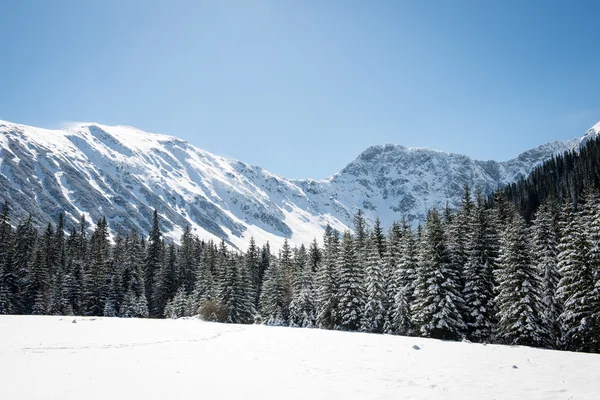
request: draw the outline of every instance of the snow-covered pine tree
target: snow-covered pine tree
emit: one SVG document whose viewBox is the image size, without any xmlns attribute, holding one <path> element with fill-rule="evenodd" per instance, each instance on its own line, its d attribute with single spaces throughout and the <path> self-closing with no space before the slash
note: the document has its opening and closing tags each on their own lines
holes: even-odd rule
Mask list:
<svg viewBox="0 0 600 400">
<path fill-rule="evenodd" d="M 385 236 L 383 232 L 383 228 L 382 227 L 380 218 L 376 217 L 374 224 L 372 233 L 374 237 L 375 245 L 379 254 L 380 258 L 384 258 L 386 250 Z"/>
<path fill-rule="evenodd" d="M 229 274 L 232 290 L 230 300 L 227 304 L 229 312 L 228 322 L 243 324 L 253 323 L 255 318 L 254 295 L 252 289 L 252 284 L 250 276 L 242 257 L 235 257 L 231 266 Z"/>
<path fill-rule="evenodd" d="M 33 301 L 30 283 L 31 267 L 36 256 L 37 232 L 33 225 L 33 220 L 30 215 L 26 220 L 17 226 L 14 241 L 14 263 L 13 268 L 14 274 L 13 285 L 13 301 L 16 313 L 30 313 Z"/>
<path fill-rule="evenodd" d="M 260 250 L 259 264 L 258 267 L 259 280 L 260 284 L 257 288 L 257 292 L 256 299 L 257 310 L 260 310 L 260 300 L 262 288 L 264 284 L 265 274 L 269 266 L 272 255 L 270 250 L 270 246 L 269 242 L 265 243 Z"/>
<path fill-rule="evenodd" d="M 339 239 L 336 231 L 328 224 L 325 230 L 324 237 L 323 259 L 318 269 L 316 279 L 316 307 L 317 327 L 324 329 L 333 329 L 337 323 L 337 310 L 338 300 L 337 296 L 339 281 L 339 274 L 337 261 L 339 246 Z"/>
<path fill-rule="evenodd" d="M 466 327 L 461 312 L 463 305 L 462 294 L 460 290 L 460 273 L 457 269 L 455 264 L 451 262 L 444 230 L 438 211 L 434 209 L 429 211 L 422 239 L 414 294 L 415 300 L 412 311 L 413 321 L 423 336 L 441 339 L 457 340 L 461 338 Z"/>
<path fill-rule="evenodd" d="M 260 303 L 261 313 L 264 323 L 269 325 L 281 326 L 287 324 L 284 316 L 286 313 L 284 278 L 282 269 L 279 264 L 277 259 L 273 257 L 270 261 L 269 265 L 265 273 L 265 278 L 263 282 L 263 287 L 261 292 Z"/>
<path fill-rule="evenodd" d="M 13 252 L 13 239 L 14 233 L 11 225 L 9 204 L 5 200 L 0 215 L 0 314 L 9 314 L 15 311 L 14 296 L 11 290 L 11 286 L 15 286 L 14 281 L 17 277 L 14 273 Z"/>
<path fill-rule="evenodd" d="M 190 226 L 186 224 L 186 226 L 180 240 L 180 245 L 177 250 L 176 259 L 177 261 L 176 270 L 178 274 L 178 283 L 184 287 L 186 294 L 190 294 L 194 289 L 196 280 L 197 264 L 194 259 L 197 257 L 196 250 L 196 243 L 194 235 L 191 233 Z"/>
<path fill-rule="evenodd" d="M 26 297 L 31 304 L 30 313 L 36 315 L 46 315 L 49 309 L 49 293 L 50 289 L 49 280 L 49 276 L 45 261 L 44 252 L 41 245 L 35 252 L 35 257 L 32 263 L 30 276 L 28 277 Z"/>
<path fill-rule="evenodd" d="M 397 264 L 393 276 L 395 291 L 392 310 L 393 334 L 408 335 L 412 334 L 413 326 L 411 311 L 411 305 L 413 302 L 413 297 L 417 264 L 417 258 L 415 240 L 411 229 L 406 220 L 402 220 L 401 231 Z"/>
<path fill-rule="evenodd" d="M 67 257 L 65 232 L 64 217 L 63 213 L 60 213 L 58 219 L 54 240 L 54 249 L 56 257 L 56 268 L 52 292 L 52 312 L 55 314 L 64 314 L 67 306 L 67 301 L 64 295 L 65 293 L 64 287 L 65 283 L 65 278 L 67 267 Z"/>
<path fill-rule="evenodd" d="M 361 257 L 366 245 L 366 243 L 368 236 L 368 230 L 366 221 L 363 212 L 359 208 L 354 216 L 354 236 L 356 253 L 358 257 Z"/>
<path fill-rule="evenodd" d="M 197 264 L 196 275 L 196 280 L 190 301 L 191 312 L 192 316 L 198 314 L 200 309 L 206 301 L 217 301 L 217 290 L 210 267 L 216 254 L 214 246 L 212 242 L 210 242 L 200 256 L 201 257 Z"/>
<path fill-rule="evenodd" d="M 154 290 L 155 297 L 154 302 L 155 311 L 160 315 L 164 315 L 164 308 L 169 301 L 173 299 L 180 287 L 180 275 L 177 268 L 178 264 L 175 247 L 173 243 L 170 243 L 167 247 L 164 256 L 161 269 L 156 276 L 156 284 Z"/>
<path fill-rule="evenodd" d="M 157 210 L 154 210 L 153 216 L 152 227 L 148 240 L 146 251 L 144 267 L 144 276 L 145 292 L 148 302 L 148 308 L 151 316 L 160 316 L 159 311 L 155 305 L 155 289 L 157 277 L 161 269 L 161 263 L 163 259 L 163 243 L 161 238 L 162 234 L 160 230 L 158 214 Z"/>
<path fill-rule="evenodd" d="M 593 337 L 595 325 L 593 321 L 594 310 L 591 296 L 595 288 L 594 275 L 589 257 L 592 246 L 587 230 L 590 229 L 588 212 L 590 208 L 588 204 L 580 205 L 580 210 L 576 212 L 572 210 L 572 206 L 567 200 L 561 209 L 561 238 L 559 246 L 558 267 L 561 278 L 558 284 L 557 294 L 563 303 L 563 311 L 559 318 L 562 329 L 562 341 L 566 349 L 574 351 L 593 351 L 597 339 Z M 590 197 L 586 196 L 589 204 Z"/>
<path fill-rule="evenodd" d="M 145 289 L 143 267 L 144 253 L 141 240 L 135 230 L 132 230 L 125 240 L 124 258 L 122 272 L 122 281 L 124 296 L 124 300 L 121 309 L 121 315 L 125 317 L 147 317 L 149 313 Z"/>
<path fill-rule="evenodd" d="M 315 326 L 316 320 L 315 293 L 313 285 L 313 281 L 312 262 L 310 258 L 307 258 L 303 269 L 296 280 L 296 289 L 290 305 L 290 318 L 289 325 L 295 327 L 300 327 L 311 328 Z"/>
<path fill-rule="evenodd" d="M 283 317 L 287 324 L 289 320 L 289 306 L 293 297 L 294 287 L 294 275 L 295 277 L 294 269 L 293 254 L 287 238 L 285 237 L 283 245 L 279 253 L 279 265 L 283 274 L 284 294 L 284 302 Z"/>
<path fill-rule="evenodd" d="M 311 243 L 308 252 L 308 256 L 311 267 L 312 274 L 316 274 L 318 270 L 323 257 L 322 252 L 317 242 L 316 237 Z"/>
<path fill-rule="evenodd" d="M 173 298 L 169 300 L 165 306 L 164 311 L 164 316 L 167 318 L 173 319 L 190 316 L 189 311 L 189 306 L 188 297 L 186 294 L 185 288 L 182 285 L 177 291 Z"/>
<path fill-rule="evenodd" d="M 250 275 L 251 287 L 255 305 L 259 304 L 258 303 L 259 297 L 259 288 L 261 285 L 261 276 L 259 268 L 259 250 L 257 246 L 253 237 L 251 237 L 249 245 L 247 250 L 244 256 L 246 268 Z"/>
<path fill-rule="evenodd" d="M 385 288 L 388 301 L 386 308 L 386 312 L 383 331 L 388 334 L 392 334 L 396 333 L 398 329 L 394 321 L 395 298 L 398 293 L 396 282 L 396 275 L 400 254 L 399 245 L 400 235 L 394 236 L 390 230 L 390 236 L 385 241 L 385 251 L 383 259 L 383 271 L 385 283 Z M 393 239 L 397 237 L 397 241 Z"/>
<path fill-rule="evenodd" d="M 343 236 L 338 258 L 339 281 L 338 304 L 337 311 L 339 314 L 339 329 L 352 331 L 360 329 L 361 325 L 365 301 L 364 278 L 364 272 L 359 260 L 357 253 L 357 245 L 351 236 L 350 232 L 346 231 Z"/>
<path fill-rule="evenodd" d="M 587 231 L 590 248 L 587 257 L 589 260 L 593 283 L 593 288 L 588 299 L 592 313 L 590 317 L 590 351 L 596 353 L 600 352 L 600 199 L 595 191 L 591 191 L 586 202 Z"/>
<path fill-rule="evenodd" d="M 499 263 L 496 272 L 498 284 L 496 300 L 498 308 L 498 337 L 505 344 L 539 346 L 546 342 L 548 335 L 543 319 L 542 311 L 543 307 L 541 300 L 541 282 L 537 268 L 532 258 L 528 229 L 525 222 L 521 216 L 514 212 L 512 219 L 506 228 L 502 236 Z"/>
<path fill-rule="evenodd" d="M 107 265 L 109 261 L 109 252 L 108 229 L 107 224 L 105 219 L 101 217 L 98 221 L 90 242 L 90 260 L 87 268 L 85 272 L 84 287 L 86 301 L 85 310 L 85 315 L 102 316 L 104 312 L 104 307 L 108 289 L 107 282 Z"/>
<path fill-rule="evenodd" d="M 537 265 L 538 272 L 541 278 L 541 291 L 543 308 L 542 313 L 546 329 L 548 332 L 548 341 L 547 346 L 554 348 L 558 346 L 560 341 L 560 329 L 559 316 L 562 312 L 562 308 L 561 304 L 558 300 L 556 292 L 560 278 L 557 262 L 558 248 L 558 242 L 556 236 L 556 228 L 554 225 L 554 218 L 552 205 L 547 201 L 542 203 L 536 212 L 532 226 L 532 238 L 534 259 Z"/>
<path fill-rule="evenodd" d="M 466 223 L 468 234 L 466 244 L 466 254 L 467 258 L 464 270 L 464 283 L 463 296 L 465 303 L 465 318 L 467 326 L 467 337 L 474 342 L 487 342 L 491 340 L 495 323 L 494 290 L 494 283 L 493 274 L 495 262 L 494 256 L 495 252 L 490 246 L 489 240 L 492 236 L 492 227 L 481 190 L 477 188 L 476 197 L 476 202 Z"/>
<path fill-rule="evenodd" d="M 383 269 L 383 261 L 380 256 L 377 246 L 377 236 L 373 234 L 366 239 L 365 254 L 365 293 L 366 301 L 362 318 L 362 325 L 361 330 L 374 333 L 383 333 L 386 313 L 387 311 L 386 307 L 389 303 L 385 289 L 385 278 Z"/>
</svg>

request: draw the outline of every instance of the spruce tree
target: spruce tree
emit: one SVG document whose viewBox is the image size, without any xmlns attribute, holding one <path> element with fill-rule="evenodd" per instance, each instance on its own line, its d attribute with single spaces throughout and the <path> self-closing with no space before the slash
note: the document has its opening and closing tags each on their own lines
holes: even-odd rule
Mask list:
<svg viewBox="0 0 600 400">
<path fill-rule="evenodd" d="M 168 302 L 174 298 L 180 286 L 180 276 L 177 266 L 178 264 L 176 254 L 175 245 L 171 242 L 167 248 L 164 255 L 164 260 L 162 263 L 162 267 L 159 273 L 156 277 L 156 282 L 154 294 L 155 298 L 153 303 L 157 314 L 161 316 L 164 314 L 164 308 Z M 185 284 L 182 288 L 186 291 Z"/>
<path fill-rule="evenodd" d="M 451 260 L 447 247 L 447 239 L 437 210 L 433 209 L 428 213 L 420 250 L 419 265 L 414 291 L 415 300 L 413 310 L 413 320 L 419 331 L 425 337 L 455 340 L 461 338 L 466 327 L 462 315 L 463 301 L 460 289 L 460 272 Z"/>
<path fill-rule="evenodd" d="M 315 294 L 313 284 L 313 280 L 312 263 L 309 257 L 307 258 L 303 269 L 297 278 L 296 289 L 290 307 L 290 326 L 311 328 L 315 326 L 316 320 Z"/>
<path fill-rule="evenodd" d="M 86 301 L 85 310 L 85 315 L 103 316 L 105 304 L 107 298 L 110 279 L 108 264 L 109 262 L 109 245 L 108 236 L 109 236 L 107 224 L 105 219 L 101 218 L 97 223 L 96 228 L 90 240 L 90 259 L 85 273 L 84 282 L 84 291 Z"/>
<path fill-rule="evenodd" d="M 14 233 L 11 224 L 9 202 L 5 202 L 0 213 L 0 314 L 16 313 L 18 309 L 17 297 L 19 288 L 17 280 L 17 275 L 15 271 L 14 258 Z"/>
<path fill-rule="evenodd" d="M 386 313 L 387 311 L 386 306 L 388 302 L 387 294 L 385 290 L 385 280 L 383 268 L 383 263 L 377 245 L 377 237 L 374 233 L 367 241 L 365 249 L 366 260 L 365 279 L 365 287 L 366 301 L 362 318 L 362 330 L 366 332 L 383 333 Z"/>
<path fill-rule="evenodd" d="M 324 235 L 324 242 L 323 259 L 318 269 L 316 279 L 316 313 L 317 327 L 325 329 L 333 329 L 336 325 L 338 321 L 338 316 L 337 312 L 338 300 L 339 273 L 337 261 L 339 246 L 337 234 L 331 226 L 327 225 Z"/>
<path fill-rule="evenodd" d="M 589 258 L 591 246 L 586 230 L 587 217 L 585 207 L 581 207 L 581 211 L 573 212 L 571 203 L 565 202 L 562 211 L 561 238 L 559 246 L 558 263 L 559 272 L 561 276 L 558 286 L 557 293 L 563 304 L 563 310 L 559 318 L 562 329 L 562 342 L 566 349 L 576 351 L 593 351 L 595 339 L 593 336 L 594 330 L 593 316 L 594 312 L 590 298 L 595 286 L 594 275 Z"/>
<path fill-rule="evenodd" d="M 144 276 L 145 292 L 148 302 L 149 315 L 155 317 L 161 316 L 155 302 L 155 288 L 158 275 L 161 269 L 161 263 L 163 256 L 163 243 L 161 238 L 162 234 L 160 230 L 157 210 L 154 210 L 152 225 L 152 228 L 148 240 L 144 268 Z"/>
<path fill-rule="evenodd" d="M 186 224 L 186 226 L 180 240 L 180 244 L 176 256 L 177 264 L 175 268 L 179 275 L 177 280 L 184 288 L 186 294 L 190 294 L 194 290 L 196 279 L 197 266 L 196 257 L 198 256 L 196 253 L 196 243 L 194 235 L 191 232 L 190 226 Z"/>
<path fill-rule="evenodd" d="M 495 324 L 494 285 L 493 277 L 495 261 L 495 250 L 490 246 L 489 239 L 493 237 L 492 227 L 489 214 L 486 210 L 482 193 L 478 190 L 476 196 L 476 203 L 467 222 L 468 234 L 466 244 L 466 264 L 464 270 L 464 283 L 463 295 L 465 302 L 465 316 L 467 327 L 467 337 L 471 340 L 477 342 L 487 342 L 491 340 L 492 335 Z"/>
<path fill-rule="evenodd" d="M 540 276 L 532 258 L 527 226 L 523 218 L 516 213 L 502 235 L 501 248 L 498 268 L 496 271 L 498 284 L 496 300 L 498 308 L 498 335 L 500 340 L 507 344 L 535 346 L 540 346 L 545 342 L 547 335 L 542 315 L 541 288 Z"/>
<path fill-rule="evenodd" d="M 265 277 L 261 293 L 260 304 L 261 313 L 264 323 L 268 325 L 272 325 L 281 326 L 286 324 L 286 320 L 284 316 L 286 312 L 284 278 L 283 269 L 274 257 L 270 262 L 268 268 L 265 273 Z"/>
<path fill-rule="evenodd" d="M 348 231 L 346 231 L 343 236 L 338 259 L 339 280 L 338 307 L 337 312 L 339 312 L 339 329 L 352 331 L 360 329 L 365 301 L 364 280 L 364 274 L 357 255 L 357 245 Z"/>
<path fill-rule="evenodd" d="M 532 227 L 533 253 L 541 279 L 542 312 L 545 326 L 548 333 L 548 346 L 555 347 L 559 345 L 561 333 L 560 329 L 559 316 L 562 311 L 562 306 L 558 300 L 556 292 L 560 278 L 557 262 L 558 248 L 558 244 L 556 236 L 556 229 L 554 225 L 554 219 L 551 206 L 548 202 L 544 202 L 540 207 L 536 213 Z"/>
<path fill-rule="evenodd" d="M 259 288 L 261 285 L 261 275 L 259 267 L 259 250 L 255 242 L 253 237 L 251 236 L 249 246 L 245 254 L 245 260 L 246 268 L 250 275 L 252 295 L 253 295 L 255 305 L 259 304 L 258 303 L 259 297 Z"/>
<path fill-rule="evenodd" d="M 402 335 L 409 335 L 413 333 L 413 325 L 411 311 L 411 306 L 413 299 L 417 262 L 417 258 L 415 241 L 410 227 L 404 219 L 401 225 L 402 235 L 400 236 L 398 256 L 395 269 L 392 278 L 394 285 L 395 291 L 391 308 L 392 322 L 393 329 L 390 333 Z"/>
</svg>

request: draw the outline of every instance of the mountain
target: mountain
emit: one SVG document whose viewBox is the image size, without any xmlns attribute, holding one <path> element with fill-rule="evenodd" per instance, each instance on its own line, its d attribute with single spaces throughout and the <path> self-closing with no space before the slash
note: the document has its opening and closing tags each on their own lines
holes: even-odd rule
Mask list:
<svg viewBox="0 0 600 400">
<path fill-rule="evenodd" d="M 482 187 L 486 193 L 528 175 L 535 167 L 553 155 L 576 147 L 589 136 L 598 134 L 600 122 L 582 139 L 552 142 L 520 154 L 517 158 L 503 162 L 474 160 L 468 156 L 396 145 L 374 146 L 367 149 L 338 173 L 325 180 L 291 180 L 280 177 L 261 168 L 211 154 L 175 137 L 144 132 L 131 127 L 85 124 L 61 130 L 49 130 L 0 121 L 0 199 L 9 201 L 15 218 L 24 218 L 30 213 L 38 223 L 54 222 L 60 212 L 64 212 L 68 222 L 74 225 L 83 214 L 92 223 L 102 216 L 106 217 L 113 232 L 126 232 L 134 228 L 144 233 L 149 232 L 152 213 L 156 208 L 161 218 L 161 227 L 167 236 L 177 241 L 187 223 L 199 237 L 224 239 L 233 246 L 245 248 L 251 235 L 260 243 L 269 240 L 277 248 L 285 237 L 297 244 L 310 242 L 314 237 L 320 238 L 327 223 L 340 231 L 352 226 L 352 217 L 360 207 L 371 222 L 378 215 L 386 225 L 405 216 L 412 223 L 421 222 L 430 206 L 459 205 L 464 184 Z"/>
</svg>

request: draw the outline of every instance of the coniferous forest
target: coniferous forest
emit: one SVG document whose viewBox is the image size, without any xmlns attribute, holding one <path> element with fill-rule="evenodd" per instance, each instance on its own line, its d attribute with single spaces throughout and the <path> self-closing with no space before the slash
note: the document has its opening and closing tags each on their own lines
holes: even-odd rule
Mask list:
<svg viewBox="0 0 600 400">
<path fill-rule="evenodd" d="M 158 211 L 154 213 L 152 229 L 147 235 L 137 232 L 111 232 L 104 217 L 91 228 L 83 216 L 77 226 L 68 226 L 61 215 L 54 226 L 38 227 L 31 217 L 17 222 L 11 218 L 10 204 L 4 203 L 0 217 L 0 314 L 75 315 L 123 317 L 175 318 L 198 315 L 205 320 L 246 324 L 250 323 L 406 335 L 487 343 L 498 343 L 600 353 L 600 203 L 597 167 L 582 167 L 596 165 L 598 144 L 592 140 L 582 151 L 554 158 L 537 169 L 528 179 L 486 197 L 479 190 L 466 187 L 460 209 L 429 210 L 425 224 L 414 229 L 404 221 L 394 223 L 386 231 L 379 220 L 369 227 L 360 211 L 354 217 L 354 232 L 337 232 L 328 226 L 322 240 L 292 248 L 286 240 L 276 255 L 267 244 L 259 248 L 252 239 L 244 253 L 197 237 L 186 228 L 177 246 L 162 237 Z"/>
</svg>

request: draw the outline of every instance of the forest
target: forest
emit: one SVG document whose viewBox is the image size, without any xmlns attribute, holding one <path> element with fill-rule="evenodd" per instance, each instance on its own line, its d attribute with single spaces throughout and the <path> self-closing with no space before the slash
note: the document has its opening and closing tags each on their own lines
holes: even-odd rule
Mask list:
<svg viewBox="0 0 600 400">
<path fill-rule="evenodd" d="M 74 226 L 68 226 L 61 214 L 56 223 L 39 228 L 31 217 L 13 222 L 9 204 L 5 202 L 0 215 L 0 314 L 73 315 L 119 317 L 174 318 L 196 316 L 209 321 L 246 324 L 250 323 L 415 336 L 486 343 L 496 343 L 600 353 L 600 199 L 598 195 L 597 142 L 592 140 L 583 150 L 556 157 L 538 168 L 531 176 L 486 198 L 477 187 L 474 194 L 466 185 L 460 209 L 431 209 L 424 224 L 413 229 L 406 221 L 395 222 L 385 231 L 379 218 L 369 227 L 361 211 L 356 212 L 353 231 L 338 232 L 327 225 L 322 240 L 292 248 L 286 239 L 280 251 L 274 252 L 268 244 L 258 247 L 252 238 L 245 252 L 199 238 L 186 227 L 178 245 L 162 237 L 159 212 L 155 210 L 151 230 L 147 236 L 139 232 L 111 232 L 104 217 L 91 229 L 84 217 Z"/>
</svg>

